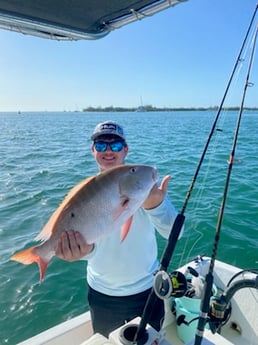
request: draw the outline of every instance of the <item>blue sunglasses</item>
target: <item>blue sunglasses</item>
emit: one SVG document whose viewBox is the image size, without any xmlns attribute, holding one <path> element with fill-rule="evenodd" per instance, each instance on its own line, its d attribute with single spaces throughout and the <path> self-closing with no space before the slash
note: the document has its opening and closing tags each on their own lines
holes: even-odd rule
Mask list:
<svg viewBox="0 0 258 345">
<path fill-rule="evenodd" d="M 112 152 L 119 152 L 123 149 L 124 145 L 125 147 L 124 142 L 120 141 L 109 142 L 101 141 L 96 141 L 95 143 L 94 141 L 94 146 L 97 152 L 105 152 L 109 146 Z"/>
</svg>

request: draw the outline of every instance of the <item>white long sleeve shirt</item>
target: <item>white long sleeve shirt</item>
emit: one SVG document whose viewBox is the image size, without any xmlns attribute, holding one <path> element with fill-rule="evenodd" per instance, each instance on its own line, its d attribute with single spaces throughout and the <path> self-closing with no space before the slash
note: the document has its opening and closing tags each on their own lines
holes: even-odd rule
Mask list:
<svg viewBox="0 0 258 345">
<path fill-rule="evenodd" d="M 158 269 L 159 263 L 157 256 L 158 251 L 155 230 L 156 229 L 163 237 L 168 238 L 170 232 L 177 213 L 167 196 L 158 207 L 150 210 L 145 210 L 141 207 L 134 215 L 130 230 L 127 236 L 122 243 L 120 239 L 120 232 L 115 231 L 107 237 L 100 240 L 95 243 L 94 250 L 84 259 L 88 259 L 87 272 L 87 280 L 89 285 L 95 290 L 106 295 L 117 296 L 124 296 L 136 294 L 144 291 L 152 287 L 153 281 L 153 274 Z"/>
</svg>

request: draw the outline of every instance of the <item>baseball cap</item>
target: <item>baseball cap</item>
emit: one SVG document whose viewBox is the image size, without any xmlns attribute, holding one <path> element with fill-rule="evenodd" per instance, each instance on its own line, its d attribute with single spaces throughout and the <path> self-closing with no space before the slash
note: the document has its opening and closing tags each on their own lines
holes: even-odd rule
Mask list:
<svg viewBox="0 0 258 345">
<path fill-rule="evenodd" d="M 109 135 L 107 134 L 115 135 L 119 137 L 125 141 L 126 139 L 124 131 L 122 127 L 117 123 L 113 121 L 106 121 L 102 123 L 99 123 L 95 128 L 91 137 L 91 141 L 92 139 L 93 141 L 98 137 L 102 135 Z"/>
</svg>

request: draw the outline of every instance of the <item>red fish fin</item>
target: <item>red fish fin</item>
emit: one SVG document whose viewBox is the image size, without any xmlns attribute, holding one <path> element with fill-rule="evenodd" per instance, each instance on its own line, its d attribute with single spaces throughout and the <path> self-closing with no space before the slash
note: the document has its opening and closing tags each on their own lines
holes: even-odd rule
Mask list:
<svg viewBox="0 0 258 345">
<path fill-rule="evenodd" d="M 127 221 L 123 224 L 121 232 L 121 241 L 122 243 L 128 234 L 132 223 L 133 217 L 132 215 Z"/>
<path fill-rule="evenodd" d="M 19 262 L 26 265 L 31 264 L 35 262 L 38 264 L 40 272 L 40 282 L 42 282 L 48 265 L 48 262 L 44 261 L 41 257 L 36 254 L 36 250 L 34 250 L 38 247 L 33 247 L 19 252 L 15 254 L 10 258 L 13 260 Z"/>
</svg>

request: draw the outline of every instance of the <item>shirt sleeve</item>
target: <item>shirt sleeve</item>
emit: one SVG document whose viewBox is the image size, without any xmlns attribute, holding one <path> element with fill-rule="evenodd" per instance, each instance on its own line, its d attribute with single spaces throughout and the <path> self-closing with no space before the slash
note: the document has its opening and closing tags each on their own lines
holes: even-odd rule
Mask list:
<svg viewBox="0 0 258 345">
<path fill-rule="evenodd" d="M 168 238 L 174 222 L 178 213 L 175 208 L 174 206 L 169 199 L 170 198 L 166 195 L 164 199 L 161 204 L 156 207 L 152 209 L 145 210 L 154 226 L 156 229 L 160 234 L 162 236 L 167 239 Z M 182 235 L 184 230 L 184 226 L 183 226 L 180 233 L 179 237 L 180 239 Z"/>
</svg>

